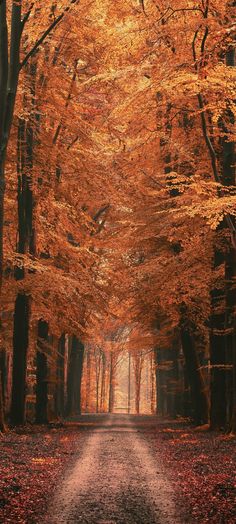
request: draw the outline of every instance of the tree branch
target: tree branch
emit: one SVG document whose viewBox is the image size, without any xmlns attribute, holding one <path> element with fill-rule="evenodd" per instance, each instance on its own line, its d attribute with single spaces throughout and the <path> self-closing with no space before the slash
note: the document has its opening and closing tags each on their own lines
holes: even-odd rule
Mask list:
<svg viewBox="0 0 236 524">
<path fill-rule="evenodd" d="M 208 133 L 206 118 L 206 113 L 203 98 L 200 92 L 197 94 L 198 104 L 201 111 L 201 120 L 203 135 L 204 139 L 210 155 L 213 174 L 214 178 L 217 183 L 221 184 L 221 180 L 218 173 L 217 162 L 217 155 L 214 148 L 212 141 Z M 226 222 L 231 234 L 232 244 L 235 249 L 236 247 L 236 229 L 234 224 L 229 214 L 227 214 L 225 218 Z M 200 60 L 200 64 L 203 65 L 203 58 L 205 51 L 205 46 L 206 42 L 209 32 L 208 26 L 206 26 L 202 40 L 200 50 L 201 55 Z M 197 57 L 195 44 L 201 25 L 196 31 L 193 40 L 192 46 L 194 62 L 195 70 L 198 71 L 197 62 Z M 203 17 L 207 20 L 209 9 L 209 0 L 206 0 L 206 4 L 202 3 L 204 7 Z"/>
<path fill-rule="evenodd" d="M 19 74 L 20 47 L 21 37 L 21 16 L 22 2 L 17 3 L 13 2 L 11 20 L 11 32 L 10 53 L 9 68 L 8 77 L 7 92 L 6 109 L 4 123 L 4 132 L 8 140 L 8 138 L 10 133 L 13 117 L 16 96 L 18 84 Z"/>
<path fill-rule="evenodd" d="M 79 135 L 77 135 L 67 147 L 68 152 L 78 140 L 79 139 Z"/>
<path fill-rule="evenodd" d="M 8 71 L 8 34 L 6 18 L 6 0 L 0 1 L 0 142 L 2 139 L 4 124 L 5 110 L 6 102 L 7 87 Z"/>
<path fill-rule="evenodd" d="M 78 0 L 71 0 L 69 6 L 65 8 L 64 12 L 55 19 L 48 28 L 39 39 L 38 39 L 33 47 L 28 53 L 23 60 L 20 65 L 20 70 L 26 65 L 29 60 L 36 52 L 40 46 L 45 40 L 47 37 L 52 31 L 61 21 L 65 16 L 66 14 L 71 8 L 73 4 L 75 5 L 80 1 Z"/>
<path fill-rule="evenodd" d="M 21 32 L 23 32 L 25 25 L 27 22 L 29 18 L 31 13 L 34 6 L 34 2 L 33 1 L 28 11 L 25 15 L 22 20 Z"/>
</svg>

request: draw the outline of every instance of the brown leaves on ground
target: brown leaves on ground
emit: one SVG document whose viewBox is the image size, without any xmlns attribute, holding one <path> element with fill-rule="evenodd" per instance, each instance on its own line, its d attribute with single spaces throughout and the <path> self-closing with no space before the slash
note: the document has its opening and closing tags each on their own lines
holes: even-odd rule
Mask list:
<svg viewBox="0 0 236 524">
<path fill-rule="evenodd" d="M 9 523 L 21 523 L 34 524 L 40 521 L 45 511 L 52 492 L 61 478 L 62 471 L 78 450 L 78 445 L 75 444 L 80 438 L 78 430 L 52 429 L 37 426 L 32 428 L 30 427 L 18 431 L 12 431 L 1 437 L 0 442 L 1 455 L 0 478 L 0 522 Z"/>
<path fill-rule="evenodd" d="M 207 431 L 197 431 L 180 422 L 156 422 L 155 416 L 150 429 L 150 417 L 138 417 L 137 421 L 152 449 L 156 450 L 161 457 L 168 476 L 172 483 L 176 505 L 183 524 L 235 524 L 236 503 L 235 465 L 236 453 L 235 438 L 221 434 Z M 0 522 L 9 523 L 22 523 L 33 524 L 41 522 L 52 494 L 61 480 L 65 471 L 85 442 L 86 438 L 85 427 L 73 423 L 64 428 L 30 427 L 16 431 L 12 431 L 1 437 L 0 443 L 1 457 L 0 482 Z"/>
<path fill-rule="evenodd" d="M 177 423 L 167 425 L 161 425 L 152 431 L 158 451 L 162 453 L 164 465 L 168 467 L 173 485 L 175 489 L 176 504 L 184 523 L 234 524 L 236 512 L 236 452 L 235 437 L 208 431 L 198 431 L 193 428 L 189 428 Z"/>
</svg>

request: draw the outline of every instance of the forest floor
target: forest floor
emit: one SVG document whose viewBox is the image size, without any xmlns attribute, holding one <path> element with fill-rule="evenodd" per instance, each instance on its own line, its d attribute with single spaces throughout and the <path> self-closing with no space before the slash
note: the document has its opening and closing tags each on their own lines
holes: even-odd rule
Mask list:
<svg viewBox="0 0 236 524">
<path fill-rule="evenodd" d="M 100 524 L 192 524 L 197 523 L 234 524 L 236 512 L 236 491 L 235 478 L 236 450 L 235 441 L 232 437 L 191 428 L 183 422 L 160 421 L 155 416 L 99 415 L 95 416 L 84 416 L 61 427 L 48 427 L 30 426 L 11 431 L 0 437 L 0 523 L 54 524 L 67 523 Z"/>
</svg>

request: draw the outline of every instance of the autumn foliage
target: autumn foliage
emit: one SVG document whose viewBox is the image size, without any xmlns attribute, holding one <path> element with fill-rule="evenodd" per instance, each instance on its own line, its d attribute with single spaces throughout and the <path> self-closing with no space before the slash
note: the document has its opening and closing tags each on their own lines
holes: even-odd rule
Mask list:
<svg viewBox="0 0 236 524">
<path fill-rule="evenodd" d="M 2 229 L 3 251 L 1 305 L 1 368 L 4 411 L 17 424 L 15 399 L 21 395 L 19 424 L 35 414 L 35 405 L 44 404 L 42 421 L 78 411 L 81 398 L 76 388 L 81 381 L 83 359 L 86 373 L 83 377 L 82 404 L 85 410 L 90 381 L 100 389 L 99 399 L 94 393 L 93 404 L 99 410 L 112 409 L 111 388 L 116 379 L 112 375 L 112 365 L 123 351 L 131 354 L 136 386 L 143 357 L 151 359 L 150 373 L 156 375 L 157 409 L 163 414 L 191 416 L 198 424 L 210 421 L 212 427 L 235 429 L 235 161 L 234 157 L 235 85 L 235 33 L 234 2 L 204 1 L 115 1 L 108 0 L 43 2 L 0 3 L 0 45 L 19 45 L 19 60 L 10 53 L 9 64 L 16 93 L 7 142 L 2 125 L 0 138 L 6 159 L 1 157 L 2 171 L 1 197 L 3 202 Z M 4 97 L 10 94 L 4 78 L 6 63 L 0 63 L 0 95 L 5 121 L 7 108 Z M 17 43 L 10 29 L 10 20 L 20 32 Z M 220 408 L 216 408 L 218 388 L 223 400 Z M 10 34 L 6 42 L 5 20 Z"/>
</svg>

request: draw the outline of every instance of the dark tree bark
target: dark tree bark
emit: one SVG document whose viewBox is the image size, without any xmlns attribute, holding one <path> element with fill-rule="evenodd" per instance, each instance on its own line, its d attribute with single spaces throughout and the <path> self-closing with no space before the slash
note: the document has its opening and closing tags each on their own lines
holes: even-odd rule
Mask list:
<svg viewBox="0 0 236 524">
<path fill-rule="evenodd" d="M 59 338 L 58 348 L 57 359 L 56 380 L 55 403 L 55 410 L 56 416 L 62 418 L 64 415 L 65 407 L 64 402 L 65 404 L 64 392 L 65 388 L 64 386 L 65 364 L 65 336 L 64 334 Z"/>
<path fill-rule="evenodd" d="M 235 250 L 236 237 L 226 257 L 226 326 L 227 330 L 226 347 L 226 358 L 227 366 L 226 377 L 227 423 L 227 429 L 236 432 L 236 292 L 235 288 L 236 266 L 236 248 Z M 229 140 L 229 135 L 226 123 L 224 127 L 225 131 L 222 141 L 223 156 L 222 169 L 222 181 L 225 186 L 235 186 L 235 140 Z M 235 67 L 235 48 L 233 45 L 228 50 L 226 54 L 226 65 L 229 67 Z M 235 117 L 232 111 L 228 109 L 226 117 L 233 129 L 235 125 Z M 235 228 L 235 217 L 231 217 L 231 219 Z"/>
<path fill-rule="evenodd" d="M 108 408 L 108 412 L 111 413 L 113 412 L 114 404 L 114 371 L 115 367 L 114 362 L 114 356 L 112 352 L 110 354 L 110 360 L 109 379 L 109 395 Z"/>
<path fill-rule="evenodd" d="M 67 383 L 67 396 L 66 415 L 68 416 L 79 415 L 81 412 L 81 386 L 83 365 L 84 349 L 84 345 L 74 335 L 72 338 L 70 351 L 69 352 L 68 372 Z"/>
<path fill-rule="evenodd" d="M 34 135 L 31 123 L 26 123 L 24 119 L 20 118 L 18 124 L 17 155 L 17 165 L 18 187 L 17 193 L 18 207 L 18 244 L 17 249 L 19 253 L 23 254 L 28 253 L 35 254 L 35 250 L 33 220 L 33 195 L 31 181 L 31 176 L 33 164 L 33 149 Z M 14 320 L 13 351 L 12 403 L 10 417 L 13 424 L 23 424 L 25 421 L 25 394 L 21 393 L 26 390 L 26 376 L 29 322 L 30 304 L 30 297 L 19 293 L 15 301 Z M 34 64 L 30 64 L 29 77 L 31 88 L 32 99 L 34 104 L 35 90 L 35 74 L 36 70 Z M 15 278 L 18 280 L 23 279 L 25 272 L 23 268 L 15 267 Z M 20 337 L 23 332 L 23 338 Z"/>
<path fill-rule="evenodd" d="M 130 414 L 131 410 L 131 355 L 129 351 L 128 356 L 128 414 Z"/>
<path fill-rule="evenodd" d="M 5 165 L 7 149 L 12 122 L 16 96 L 19 74 L 19 66 L 20 44 L 22 31 L 21 12 L 21 2 L 13 3 L 12 7 L 11 24 L 11 34 L 9 60 L 8 59 L 8 35 L 7 24 L 6 1 L 2 0 L 0 4 L 0 45 L 1 49 L 0 58 L 0 287 L 2 282 L 3 268 L 3 235 L 4 213 L 5 176 Z"/>
<path fill-rule="evenodd" d="M 166 359 L 165 354 L 165 350 L 156 348 L 154 353 L 155 355 L 156 377 L 156 410 L 158 415 L 165 416 L 167 415 L 167 389 L 166 372 L 165 361 Z"/>
<path fill-rule="evenodd" d="M 231 249 L 226 258 L 226 318 L 225 322 L 227 331 L 226 338 L 226 367 L 225 371 L 226 379 L 226 426 L 227 430 L 231 430 L 236 433 L 236 315 L 235 317 L 236 303 L 235 281 L 236 273 L 236 250 Z"/>
<path fill-rule="evenodd" d="M 180 386 L 179 363 L 179 351 L 180 349 L 178 340 L 174 340 L 171 347 L 168 352 L 167 356 L 169 364 L 169 369 L 167 372 L 167 407 L 168 415 L 172 418 L 176 418 L 177 415 L 180 414 L 181 409 L 180 408 Z"/>
<path fill-rule="evenodd" d="M 225 323 L 225 295 L 224 290 L 214 289 L 211 294 L 212 306 L 210 341 L 210 366 L 211 371 L 210 392 L 210 428 L 219 430 L 226 427 L 227 414 L 226 373 L 226 346 Z"/>
<path fill-rule="evenodd" d="M 15 304 L 13 338 L 13 365 L 12 388 L 12 394 L 10 416 L 11 423 L 14 425 L 25 423 L 25 407 L 26 385 L 27 358 L 28 344 L 28 340 L 29 318 L 30 312 L 29 297 L 23 294 L 18 294 Z"/>
<path fill-rule="evenodd" d="M 90 407 L 91 381 L 91 351 L 89 345 L 86 350 L 86 401 L 85 408 L 86 412 L 89 412 Z"/>
<path fill-rule="evenodd" d="M 187 367 L 185 362 L 184 360 L 183 371 L 183 397 L 182 395 L 183 403 L 183 408 L 182 415 L 186 417 L 193 418 L 193 411 L 191 399 L 191 393 L 189 381 L 188 376 Z"/>
<path fill-rule="evenodd" d="M 143 356 L 142 351 L 141 351 L 134 355 L 133 359 L 134 367 L 135 387 L 135 408 L 136 414 L 140 414 L 140 406 L 141 386 L 142 371 L 143 365 Z"/>
<path fill-rule="evenodd" d="M 84 344 L 80 341 L 78 339 L 78 366 L 77 385 L 77 413 L 80 414 L 81 414 L 81 388 L 82 378 L 83 369 L 84 349 Z"/>
<path fill-rule="evenodd" d="M 4 402 L 3 395 L 3 386 L 2 373 L 0 369 L 0 432 L 5 432 L 6 428 L 5 419 Z"/>
<path fill-rule="evenodd" d="M 36 367 L 36 414 L 35 419 L 36 423 L 40 424 L 44 424 L 48 422 L 48 415 L 47 411 L 48 401 L 48 371 L 47 356 L 46 351 L 45 344 L 48 340 L 48 331 L 49 333 L 48 323 L 42 320 L 38 321 L 38 335 L 37 344 Z"/>
<path fill-rule="evenodd" d="M 96 386 L 96 413 L 100 412 L 99 411 L 100 397 L 99 399 L 100 382 L 101 372 L 102 358 L 102 354 L 100 348 L 95 348 L 94 353 L 95 366 Z"/>
<path fill-rule="evenodd" d="M 156 377 L 155 362 L 154 353 L 151 354 L 150 368 L 150 372 L 151 378 L 150 376 L 151 382 L 151 403 L 150 408 L 151 406 L 151 413 L 154 414 L 156 410 Z"/>
<path fill-rule="evenodd" d="M 0 370 L 2 381 L 2 392 L 3 402 L 5 403 L 6 390 L 7 376 L 7 357 L 5 349 L 0 349 Z"/>
<path fill-rule="evenodd" d="M 204 424 L 208 422 L 209 410 L 207 393 L 206 388 L 200 367 L 198 352 L 192 335 L 187 325 L 181 327 L 181 339 L 183 352 L 185 360 L 187 373 L 190 386 L 192 404 L 193 408 L 193 419 L 196 424 Z"/>
<path fill-rule="evenodd" d="M 173 343 L 173 347 L 168 349 L 156 349 L 155 352 L 156 374 L 157 407 L 157 413 L 163 416 L 168 416 L 175 418 L 179 411 L 180 394 L 179 389 L 179 380 L 178 357 L 179 349 L 175 342 Z"/>
<path fill-rule="evenodd" d="M 104 352 L 102 350 L 102 361 L 101 380 L 101 389 L 100 408 L 100 412 L 104 412 L 105 408 L 105 401 L 106 383 L 106 356 Z"/>
<path fill-rule="evenodd" d="M 235 236 L 232 230 L 235 230 L 235 221 L 234 217 L 229 217 L 223 224 L 224 229 L 228 226 L 232 236 L 234 237 L 229 246 L 227 254 L 215 251 L 215 267 L 221 263 L 225 263 L 225 289 L 221 290 L 215 289 L 212 293 L 212 302 L 213 310 L 211 322 L 210 354 L 211 356 L 211 400 L 210 423 L 211 429 L 223 429 L 228 430 L 232 428 L 235 415 L 236 408 L 235 404 L 236 400 L 235 365 L 235 353 L 236 349 L 235 338 L 235 307 L 236 303 L 235 290 L 235 273 L 236 263 Z M 230 136 L 229 128 L 234 126 L 234 116 L 229 106 L 225 111 L 223 116 L 219 122 L 221 137 L 220 143 L 221 149 L 219 160 L 220 168 L 220 181 L 225 186 L 235 186 L 235 143 Z M 232 46 L 226 53 L 226 64 L 231 67 L 235 67 L 235 52 Z"/>
</svg>

